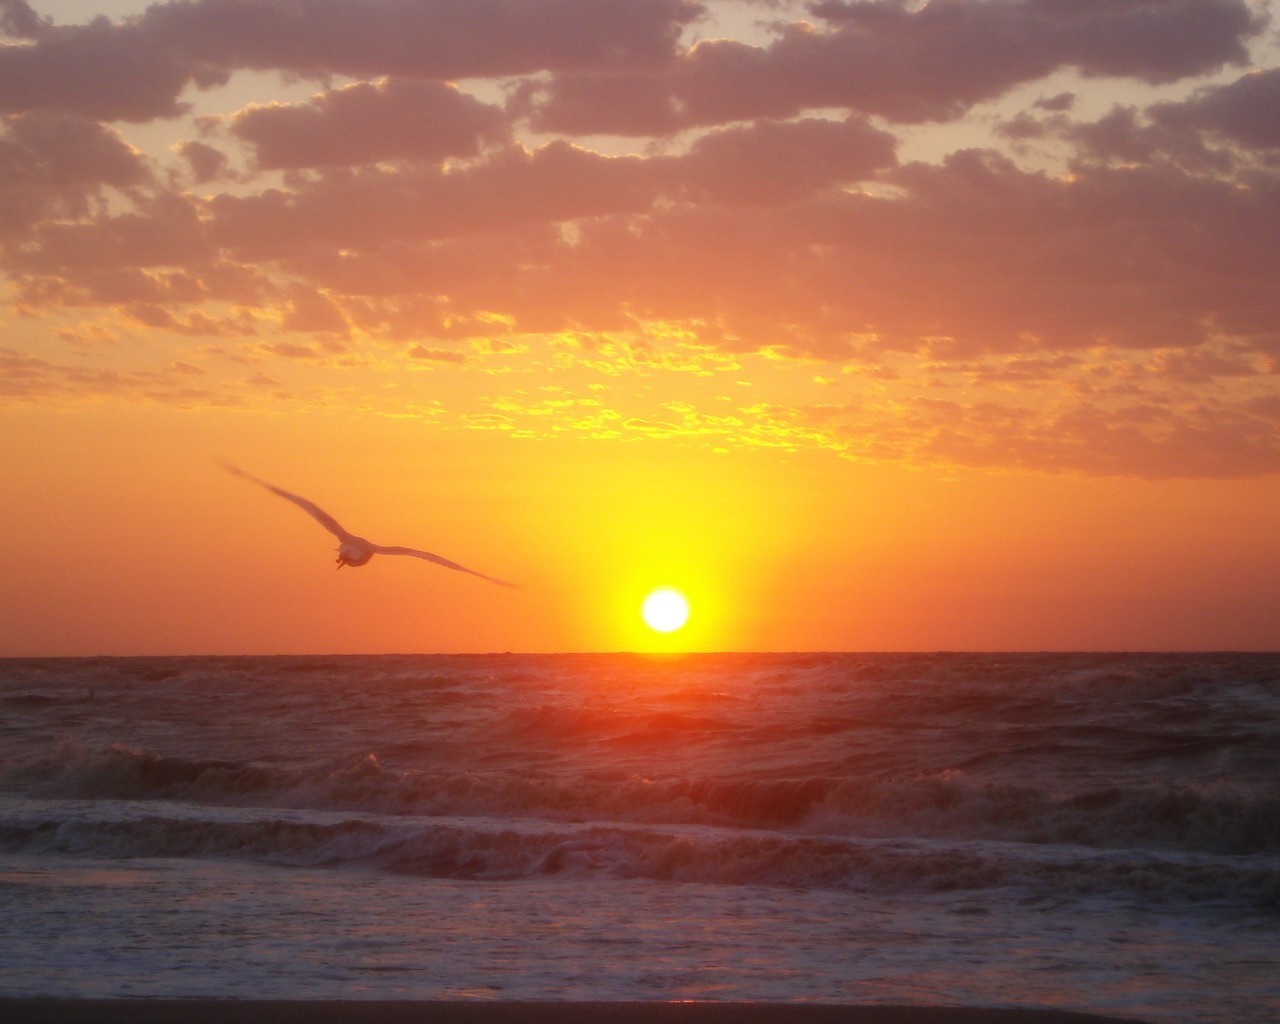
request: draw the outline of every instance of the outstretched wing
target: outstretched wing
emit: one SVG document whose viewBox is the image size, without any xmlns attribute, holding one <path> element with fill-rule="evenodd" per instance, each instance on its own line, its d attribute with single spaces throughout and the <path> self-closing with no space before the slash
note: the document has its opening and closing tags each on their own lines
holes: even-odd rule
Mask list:
<svg viewBox="0 0 1280 1024">
<path fill-rule="evenodd" d="M 517 587 L 518 585 L 510 582 L 495 578 L 471 569 L 433 553 L 399 546 L 390 546 L 370 545 L 372 551 L 379 554 L 394 555 L 402 555 L 420 558 L 451 569 L 477 576 L 488 581 L 504 587 Z"/>
<path fill-rule="evenodd" d="M 223 463 L 224 467 L 230 472 L 254 483 L 295 504 L 307 512 L 343 543 L 358 539 L 347 531 L 330 515 L 308 500 L 292 493 L 272 485 L 228 463 Z"/>
</svg>

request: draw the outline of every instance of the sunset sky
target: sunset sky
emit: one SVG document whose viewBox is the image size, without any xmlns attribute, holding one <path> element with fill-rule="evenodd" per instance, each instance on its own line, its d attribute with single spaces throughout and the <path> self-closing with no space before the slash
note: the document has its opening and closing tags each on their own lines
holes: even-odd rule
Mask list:
<svg viewBox="0 0 1280 1024">
<path fill-rule="evenodd" d="M 0 0 L 0 529 L 4 534 L 0 655 L 435 651 L 1101 649 L 1280 648 L 1280 4 L 1258 0 L 173 0 Z M 511 591 L 413 559 L 387 557 L 335 574 L 332 537 L 300 510 L 222 469 L 222 460 L 317 502 L 358 535 L 431 550 L 524 587 Z M 689 624 L 664 636 L 645 627 L 639 605 L 658 586 L 687 595 Z"/>
</svg>

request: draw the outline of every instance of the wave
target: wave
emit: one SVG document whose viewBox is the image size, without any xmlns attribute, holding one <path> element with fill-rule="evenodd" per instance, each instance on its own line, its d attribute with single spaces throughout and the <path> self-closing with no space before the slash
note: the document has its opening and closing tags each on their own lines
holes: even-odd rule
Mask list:
<svg viewBox="0 0 1280 1024">
<path fill-rule="evenodd" d="M 0 696 L 0 704 L 16 708 L 46 708 L 81 703 L 82 698 L 70 697 L 32 692 L 34 693 L 17 693 Z"/>
<path fill-rule="evenodd" d="M 901 830 L 913 835 L 954 836 L 1101 847 L 1143 847 L 1196 850 L 1226 854 L 1280 852 L 1280 791 L 1246 788 L 1237 784 L 1189 785 L 1155 783 L 1139 786 L 1106 786 L 1056 794 L 1030 786 L 975 782 L 961 772 L 944 772 L 874 785 L 841 780 L 808 815 L 808 822 L 824 828 L 869 827 L 883 833 Z"/>
<path fill-rule="evenodd" d="M 370 818 L 303 820 L 260 812 L 230 820 L 182 813 L 174 818 L 161 813 L 66 816 L 47 808 L 0 826 L 0 848 L 10 852 L 136 857 L 248 859 L 291 867 L 320 868 L 345 866 L 460 880 L 508 881 L 533 878 L 612 879 L 887 892 L 948 892 L 1014 888 L 1072 896 L 1104 895 L 1143 900 L 1231 901 L 1280 910 L 1280 863 L 1269 857 L 1248 858 L 1041 847 L 1020 844 L 856 839 L 695 828 L 677 829 L 543 823 L 404 821 Z"/>
<path fill-rule="evenodd" d="M 800 834 L 1009 841 L 1053 845 L 1197 851 L 1237 855 L 1280 852 L 1280 792 L 1276 788 L 1155 784 L 1090 788 L 1067 793 L 976 780 L 959 771 L 885 779 L 812 776 L 793 778 L 658 778 L 615 772 L 406 771 L 388 767 L 372 755 L 336 759 L 307 767 L 164 756 L 119 745 L 94 753 L 68 746 L 53 756 L 0 764 L 0 788 L 33 797 L 109 800 L 169 800 L 209 806 L 294 808 L 388 815 L 479 816 L 783 829 Z"/>
</svg>

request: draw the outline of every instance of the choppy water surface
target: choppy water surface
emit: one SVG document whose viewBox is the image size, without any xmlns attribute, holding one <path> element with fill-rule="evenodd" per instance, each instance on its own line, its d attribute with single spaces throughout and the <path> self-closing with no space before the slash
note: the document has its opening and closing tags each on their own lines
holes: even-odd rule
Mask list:
<svg viewBox="0 0 1280 1024">
<path fill-rule="evenodd" d="M 0 994 L 203 995 L 351 998 L 707 998 L 1069 1006 L 1173 1022 L 1272 1022 L 1280 1007 L 1280 655 L 715 655 L 672 658 L 569 656 L 86 659 L 0 662 Z"/>
</svg>

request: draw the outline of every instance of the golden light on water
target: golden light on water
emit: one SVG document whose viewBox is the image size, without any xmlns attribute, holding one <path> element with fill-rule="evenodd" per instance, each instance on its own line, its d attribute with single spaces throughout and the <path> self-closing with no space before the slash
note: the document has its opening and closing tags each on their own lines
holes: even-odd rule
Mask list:
<svg viewBox="0 0 1280 1024">
<path fill-rule="evenodd" d="M 650 628 L 660 633 L 671 633 L 685 625 L 689 616 L 689 606 L 687 600 L 679 591 L 669 588 L 661 588 L 650 593 L 644 600 L 641 611 L 643 619 Z"/>
</svg>

